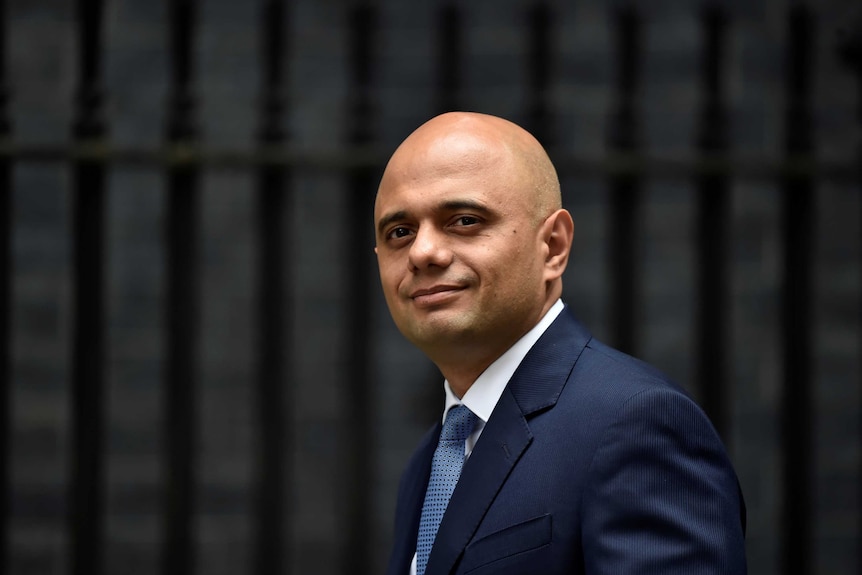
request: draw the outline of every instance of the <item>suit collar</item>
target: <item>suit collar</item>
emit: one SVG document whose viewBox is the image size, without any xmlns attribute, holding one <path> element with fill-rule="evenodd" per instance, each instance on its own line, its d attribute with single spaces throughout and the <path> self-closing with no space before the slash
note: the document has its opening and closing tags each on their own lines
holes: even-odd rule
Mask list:
<svg viewBox="0 0 862 575">
<path fill-rule="evenodd" d="M 567 305 L 563 311 L 545 332 L 525 357 L 514 374 L 507 387 L 512 393 L 522 412 L 526 416 L 555 404 L 577 360 L 591 338 L 591 334 L 574 316 Z"/>
<path fill-rule="evenodd" d="M 533 438 L 528 422 L 528 416 L 555 404 L 577 359 L 591 336 L 566 308 L 532 348 L 513 375 L 496 406 L 463 470 L 439 529 L 426 570 L 426 575 L 445 575 L 450 573 L 512 469 L 529 446 Z M 419 495 L 417 507 L 421 508 L 424 491 Z"/>
</svg>

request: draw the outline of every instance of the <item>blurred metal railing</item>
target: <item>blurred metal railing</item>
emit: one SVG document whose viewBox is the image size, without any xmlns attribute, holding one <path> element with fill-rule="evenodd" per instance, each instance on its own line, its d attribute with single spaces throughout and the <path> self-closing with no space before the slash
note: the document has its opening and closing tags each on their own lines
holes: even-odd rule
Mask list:
<svg viewBox="0 0 862 575">
<path fill-rule="evenodd" d="M 202 168 L 254 172 L 257 183 L 257 402 L 261 436 L 257 438 L 254 573 L 287 573 L 282 543 L 291 527 L 285 502 L 291 486 L 289 462 L 268 455 L 282 453 L 292 423 L 283 408 L 292 370 L 287 322 L 291 271 L 281 238 L 292 173 L 303 170 L 337 171 L 349 181 L 348 215 L 370 210 L 377 176 L 387 154 L 376 145 L 374 88 L 377 7 L 363 2 L 350 9 L 351 98 L 343 151 L 310 154 L 291 142 L 282 126 L 290 112 L 285 96 L 285 0 L 260 0 L 261 99 L 256 147 L 250 150 L 207 149 L 198 138 L 194 46 L 198 1 L 179 0 L 169 3 L 171 72 L 165 138 L 159 149 L 118 147 L 111 143 L 102 82 L 104 3 L 100 0 L 77 1 L 78 63 L 74 123 L 69 144 L 54 146 L 17 144 L 11 124 L 6 66 L 7 18 L 0 12 L 0 444 L 0 494 L 9 494 L 11 234 L 14 216 L 10 172 L 16 162 L 68 163 L 74 181 L 74 314 L 71 382 L 73 457 L 69 497 L 70 574 L 98 575 L 103 569 L 105 475 L 103 414 L 105 405 L 105 203 L 107 170 L 116 165 L 143 165 L 163 169 L 166 175 L 168 284 L 165 329 L 167 363 L 165 380 L 166 496 L 163 512 L 163 574 L 194 573 L 193 513 L 197 376 L 194 360 L 198 343 L 197 327 L 199 181 Z M 552 105 L 555 18 L 552 3 L 536 2 L 527 12 L 528 128 L 544 141 L 561 173 L 604 177 L 609 184 L 611 212 L 610 304 L 613 344 L 637 354 L 638 279 L 637 230 L 642 220 L 640 195 L 645 179 L 670 176 L 691 178 L 697 186 L 697 383 L 704 407 L 726 439 L 729 425 L 728 343 L 729 321 L 728 241 L 730 184 L 733 179 L 761 179 L 779 182 L 782 189 L 783 263 L 782 316 L 784 384 L 781 421 L 783 502 L 781 545 L 782 572 L 811 573 L 811 509 L 812 427 L 811 408 L 812 192 L 819 181 L 859 179 L 861 162 L 817 157 L 812 135 L 811 64 L 814 43 L 812 14 L 804 4 L 795 3 L 788 13 L 784 128 L 785 154 L 783 159 L 743 156 L 732 151 L 726 127 L 728 109 L 723 64 L 730 18 L 719 3 L 707 3 L 702 13 L 701 100 L 696 139 L 688 156 L 649 156 L 641 149 L 638 93 L 643 23 L 635 3 L 624 4 L 613 19 L 616 80 L 605 155 L 584 158 L 558 147 Z M 371 469 L 360 449 L 371 443 L 369 295 L 360 289 L 374 269 L 366 254 L 349 258 L 352 298 L 348 323 L 355 342 L 345 362 L 345 394 L 351 407 L 343 438 L 351 455 L 344 487 L 350 497 L 345 514 L 347 573 L 367 573 Z M 460 8 L 454 1 L 441 7 L 438 20 L 435 112 L 458 108 L 462 53 Z M 0 566 L 8 563 L 8 497 L 0 497 Z M 844 54 L 858 78 L 862 79 L 858 33 L 845 42 Z M 369 233 L 362 219 L 349 217 L 346 250 L 354 252 L 358 238 Z"/>
</svg>

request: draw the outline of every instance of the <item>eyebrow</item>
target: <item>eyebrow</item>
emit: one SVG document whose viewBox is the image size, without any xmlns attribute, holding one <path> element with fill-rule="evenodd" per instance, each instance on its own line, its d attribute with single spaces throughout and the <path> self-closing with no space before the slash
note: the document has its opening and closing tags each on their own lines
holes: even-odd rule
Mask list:
<svg viewBox="0 0 862 575">
<path fill-rule="evenodd" d="M 492 210 L 485 205 L 474 200 L 460 199 L 445 201 L 440 207 L 441 210 L 446 211 L 456 211 L 464 209 L 480 212 L 484 214 L 491 214 Z"/>
<path fill-rule="evenodd" d="M 388 214 L 382 217 L 378 223 L 377 227 L 377 231 L 378 235 L 382 235 L 386 227 L 387 227 L 393 222 L 407 218 L 409 212 L 402 210 Z"/>
<path fill-rule="evenodd" d="M 435 208 L 435 211 L 441 212 L 450 212 L 467 209 L 468 210 L 481 213 L 485 215 L 490 215 L 495 212 L 483 204 L 473 200 L 463 199 L 447 200 Z M 409 218 L 409 212 L 405 210 L 399 210 L 386 215 L 381 218 L 377 225 L 377 231 L 381 236 L 387 226 L 396 221 Z"/>
</svg>

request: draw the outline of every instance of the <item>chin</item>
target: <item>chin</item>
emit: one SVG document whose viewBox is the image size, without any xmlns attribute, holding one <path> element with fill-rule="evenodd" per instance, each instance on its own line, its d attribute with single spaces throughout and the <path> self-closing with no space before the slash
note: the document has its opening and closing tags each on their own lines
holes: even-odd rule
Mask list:
<svg viewBox="0 0 862 575">
<path fill-rule="evenodd" d="M 412 341 L 444 344 L 448 341 L 457 341 L 476 333 L 480 331 L 481 322 L 477 320 L 477 313 L 469 308 L 449 306 L 433 309 L 423 310 L 418 313 L 415 309 L 410 313 L 401 316 L 401 321 L 396 323 L 403 334 Z"/>
<path fill-rule="evenodd" d="M 424 348 L 434 348 L 449 347 L 455 345 L 463 345 L 475 340 L 476 334 L 476 330 L 469 326 L 459 322 L 433 322 L 433 325 L 425 324 L 421 328 L 411 330 L 409 335 L 405 334 L 417 347 Z"/>
</svg>

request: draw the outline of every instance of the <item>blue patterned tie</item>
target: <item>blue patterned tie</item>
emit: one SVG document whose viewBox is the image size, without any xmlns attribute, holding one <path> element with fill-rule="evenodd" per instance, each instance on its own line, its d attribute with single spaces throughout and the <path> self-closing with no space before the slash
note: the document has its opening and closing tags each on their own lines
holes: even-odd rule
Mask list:
<svg viewBox="0 0 862 575">
<path fill-rule="evenodd" d="M 424 575 L 429 555 L 434 542 L 439 525 L 446 510 L 451 495 L 460 476 L 465 457 L 465 440 L 472 432 L 478 419 L 465 405 L 458 405 L 449 410 L 442 428 L 438 445 L 433 456 L 431 474 L 422 509 L 417 545 L 416 575 Z"/>
</svg>

